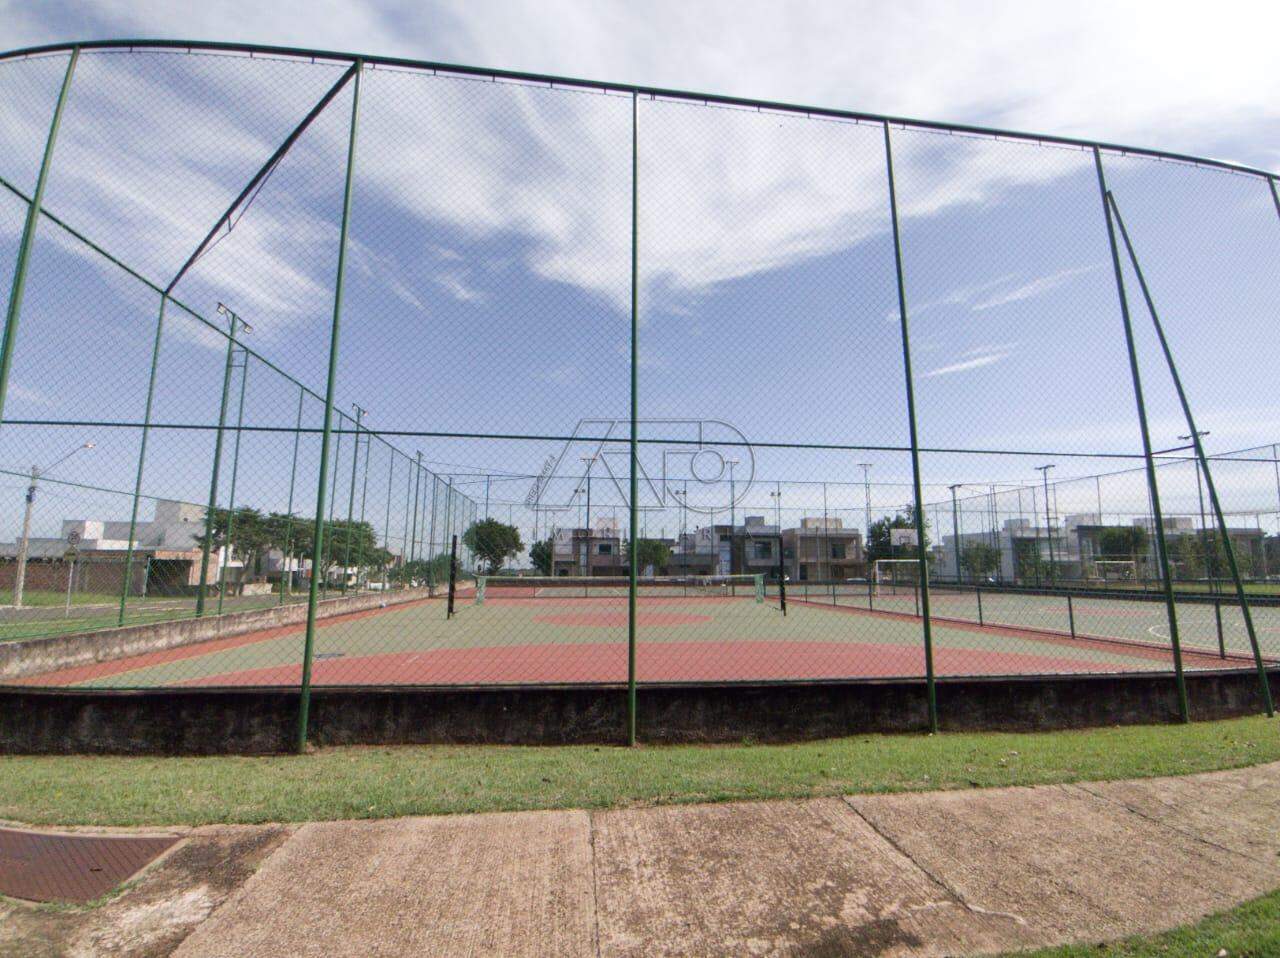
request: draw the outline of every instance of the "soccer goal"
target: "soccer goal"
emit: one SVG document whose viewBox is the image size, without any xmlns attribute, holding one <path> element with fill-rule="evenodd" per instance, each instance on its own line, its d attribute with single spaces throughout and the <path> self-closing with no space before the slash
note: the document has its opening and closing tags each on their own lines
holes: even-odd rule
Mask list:
<svg viewBox="0 0 1280 958">
<path fill-rule="evenodd" d="M 627 576 L 478 576 L 473 604 L 484 605 L 487 599 L 504 598 L 544 599 L 569 598 L 625 598 L 629 595 L 630 581 Z M 749 598 L 760 604 L 765 600 L 764 576 L 760 574 L 653 576 L 637 578 L 636 595 L 641 600 L 648 597 L 684 597 L 691 598 L 728 597 Z"/>
<path fill-rule="evenodd" d="M 877 596 L 910 595 L 914 594 L 919 584 L 919 559 L 876 559 L 872 564 L 873 594 Z"/>
<path fill-rule="evenodd" d="M 1093 562 L 1095 578 L 1104 582 L 1109 581 L 1126 581 L 1131 582 L 1137 580 L 1137 565 L 1135 560 L 1096 560 Z"/>
</svg>

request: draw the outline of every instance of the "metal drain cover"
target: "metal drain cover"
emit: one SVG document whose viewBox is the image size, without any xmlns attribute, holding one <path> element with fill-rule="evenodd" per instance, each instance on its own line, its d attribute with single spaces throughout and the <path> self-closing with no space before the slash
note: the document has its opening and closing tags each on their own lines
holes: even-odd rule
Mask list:
<svg viewBox="0 0 1280 958">
<path fill-rule="evenodd" d="M 87 902 L 102 896 L 129 878 L 180 840 L 178 836 L 85 835 L 71 833 L 39 832 L 0 828 L 0 893 L 11 897 L 44 902 Z"/>
</svg>

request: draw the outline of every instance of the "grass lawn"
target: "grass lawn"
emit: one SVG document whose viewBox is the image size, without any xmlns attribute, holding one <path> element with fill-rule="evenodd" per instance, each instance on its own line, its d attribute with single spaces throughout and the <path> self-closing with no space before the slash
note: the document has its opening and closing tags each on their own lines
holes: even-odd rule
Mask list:
<svg viewBox="0 0 1280 958">
<path fill-rule="evenodd" d="M 629 749 L 609 746 L 529 747 L 356 747 L 321 750 L 305 756 L 169 758 L 0 756 L 0 818 L 36 824 L 156 825 L 317 820 L 525 809 L 588 808 L 873 792 L 1020 785 L 1184 774 L 1280 760 L 1280 723 L 1259 717 L 1218 722 L 1027 734 L 871 735 L 789 745 L 680 746 Z"/>
<path fill-rule="evenodd" d="M 1235 958 L 1272 958 L 1280 954 L 1280 889 L 1223 913 L 1205 919 L 1198 923 L 1153 936 L 1140 936 L 1106 944 L 1078 944 L 1016 954 L 1021 958 L 1211 958 L 1220 954 Z"/>
</svg>

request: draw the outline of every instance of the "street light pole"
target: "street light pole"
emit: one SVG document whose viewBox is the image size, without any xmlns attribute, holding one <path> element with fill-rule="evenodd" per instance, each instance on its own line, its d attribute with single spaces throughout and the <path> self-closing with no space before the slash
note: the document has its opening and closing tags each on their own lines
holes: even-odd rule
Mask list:
<svg viewBox="0 0 1280 958">
<path fill-rule="evenodd" d="M 857 464 L 862 468 L 864 481 L 865 513 L 866 536 L 869 543 L 871 520 L 871 503 L 869 477 L 869 470 L 873 464 L 867 463 Z"/>
<path fill-rule="evenodd" d="M 1050 513 L 1049 487 L 1047 481 L 1047 472 L 1054 467 L 1053 463 L 1034 468 L 1042 473 L 1046 512 L 1046 528 L 1049 550 L 1049 576 L 1051 584 L 1056 584 L 1056 575 L 1052 519 Z"/>
<path fill-rule="evenodd" d="M 952 495 L 953 513 L 953 533 L 955 570 L 956 580 L 958 584 L 961 580 L 960 547 L 960 542 L 958 518 L 958 504 L 956 492 L 963 484 L 954 484 L 949 486 Z"/>
<path fill-rule="evenodd" d="M 21 608 L 23 604 L 26 568 L 28 559 L 30 538 L 30 529 L 38 480 L 81 450 L 94 448 L 94 442 L 85 442 L 70 451 L 50 465 L 42 469 L 34 464 L 31 468 L 30 479 L 25 498 L 26 502 L 21 536 L 16 557 L 15 581 L 13 593 L 13 604 L 15 608 Z"/>
</svg>

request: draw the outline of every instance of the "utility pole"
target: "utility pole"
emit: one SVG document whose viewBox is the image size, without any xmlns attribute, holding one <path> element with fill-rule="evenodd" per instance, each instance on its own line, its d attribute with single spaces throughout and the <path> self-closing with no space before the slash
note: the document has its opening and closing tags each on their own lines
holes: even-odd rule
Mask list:
<svg viewBox="0 0 1280 958">
<path fill-rule="evenodd" d="M 26 491 L 24 516 L 21 536 L 17 552 L 13 604 L 15 608 L 22 608 L 25 584 L 25 575 L 29 551 L 30 531 L 34 503 L 39 479 L 43 477 L 81 450 L 94 448 L 94 442 L 85 442 L 70 451 L 50 465 L 43 468 L 33 465 L 30 472 L 30 482 Z"/>
<path fill-rule="evenodd" d="M 955 572 L 957 584 L 961 581 L 960 549 L 960 541 L 958 517 L 958 510 L 957 489 L 964 485 L 959 483 L 948 486 L 951 492 L 953 508 L 953 531 Z"/>
<path fill-rule="evenodd" d="M 1047 472 L 1055 467 L 1052 463 L 1034 468 L 1042 473 L 1046 512 L 1046 530 L 1048 539 L 1049 555 L 1049 577 L 1051 583 L 1056 583 L 1055 557 L 1054 550 L 1053 527 L 1050 512 L 1049 488 L 1047 480 Z"/>
</svg>

